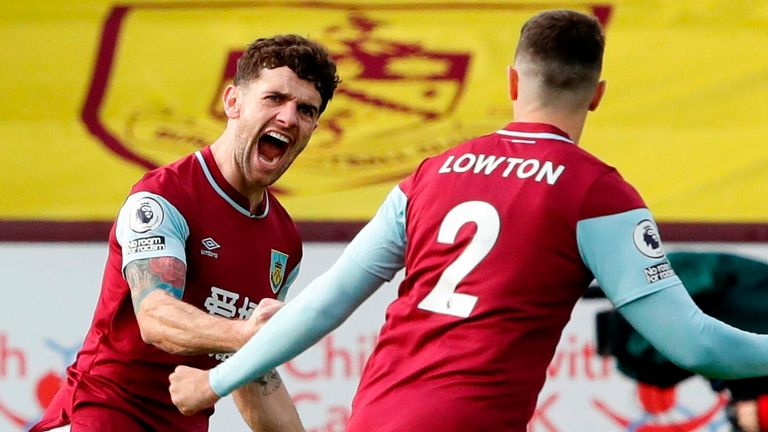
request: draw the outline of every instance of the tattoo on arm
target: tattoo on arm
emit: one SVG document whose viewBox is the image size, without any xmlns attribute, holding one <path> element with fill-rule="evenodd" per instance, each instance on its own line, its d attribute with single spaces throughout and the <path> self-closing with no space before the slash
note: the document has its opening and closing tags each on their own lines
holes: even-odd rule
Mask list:
<svg viewBox="0 0 768 432">
<path fill-rule="evenodd" d="M 156 257 L 131 262 L 126 266 L 125 276 L 130 288 L 134 307 L 134 311 L 138 311 L 141 303 L 146 296 L 153 291 L 159 289 L 165 291 L 174 297 L 179 299 L 183 296 L 186 274 L 186 265 L 176 257 Z"/>
<path fill-rule="evenodd" d="M 277 371 L 273 369 L 260 378 L 255 382 L 259 383 L 262 387 L 262 393 L 265 397 L 275 392 L 281 388 L 282 382 L 280 377 Z"/>
</svg>

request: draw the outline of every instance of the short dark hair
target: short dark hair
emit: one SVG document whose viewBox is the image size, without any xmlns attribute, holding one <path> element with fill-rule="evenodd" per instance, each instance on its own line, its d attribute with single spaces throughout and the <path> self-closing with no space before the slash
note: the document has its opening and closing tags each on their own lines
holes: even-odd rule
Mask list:
<svg viewBox="0 0 768 432">
<path fill-rule="evenodd" d="M 541 13 L 528 20 L 523 26 L 515 55 L 515 59 L 522 58 L 525 63 L 533 68 L 535 73 L 547 87 L 560 90 L 575 90 L 587 86 L 595 85 L 600 77 L 604 47 L 604 38 L 602 28 L 595 18 L 578 12 L 566 10 L 554 10 Z"/>
<path fill-rule="evenodd" d="M 238 61 L 234 84 L 240 85 L 259 77 L 263 69 L 272 69 L 284 66 L 289 67 L 299 78 L 313 83 L 320 94 L 321 98 L 320 113 L 324 111 L 334 92 L 340 80 L 336 72 L 336 65 L 325 48 L 319 44 L 304 37 L 292 34 L 288 34 L 265 38 L 260 38 L 251 43 Z"/>
</svg>

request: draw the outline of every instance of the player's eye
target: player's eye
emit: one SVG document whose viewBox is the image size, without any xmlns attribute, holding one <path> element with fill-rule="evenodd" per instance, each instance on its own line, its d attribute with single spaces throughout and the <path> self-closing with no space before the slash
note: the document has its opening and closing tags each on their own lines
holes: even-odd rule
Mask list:
<svg viewBox="0 0 768 432">
<path fill-rule="evenodd" d="M 298 108 L 299 112 L 304 116 L 311 118 L 316 118 L 317 112 L 318 110 L 314 107 L 310 105 L 300 105 Z"/>
</svg>

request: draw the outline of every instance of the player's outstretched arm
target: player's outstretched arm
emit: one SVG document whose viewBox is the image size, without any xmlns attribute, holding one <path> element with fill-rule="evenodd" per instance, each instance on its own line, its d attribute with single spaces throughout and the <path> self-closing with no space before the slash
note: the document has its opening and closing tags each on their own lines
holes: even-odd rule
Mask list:
<svg viewBox="0 0 768 432">
<path fill-rule="evenodd" d="M 253 431 L 260 432 L 304 432 L 299 415 L 291 398 L 278 372 L 274 370 L 269 372 L 261 379 L 243 386 L 232 393 L 235 403 L 244 420 Z"/>
<path fill-rule="evenodd" d="M 180 366 L 170 376 L 170 390 L 172 401 L 183 414 L 190 415 L 212 406 L 222 397 L 266 375 L 273 369 L 307 349 L 339 325 L 367 298 L 382 284 L 383 280 L 369 273 L 344 254 L 328 271 L 316 279 L 296 297 L 271 318 L 257 334 L 227 361 L 208 371 Z"/>
<path fill-rule="evenodd" d="M 187 355 L 233 352 L 242 346 L 282 305 L 278 300 L 263 299 L 248 320 L 229 319 L 208 314 L 195 307 L 180 300 L 184 290 L 186 267 L 182 261 L 174 257 L 156 257 L 133 261 L 126 265 L 125 273 L 130 289 L 135 312 L 143 340 L 169 353 Z"/>
<path fill-rule="evenodd" d="M 387 198 L 373 219 L 364 227 L 347 247 L 342 255 L 327 272 L 316 279 L 295 298 L 284 307 L 237 352 L 229 359 L 207 373 L 188 368 L 178 369 L 171 377 L 173 402 L 184 412 L 196 411 L 213 405 L 219 398 L 256 379 L 307 349 L 338 326 L 367 298 L 385 281 L 390 280 L 403 266 L 406 240 L 404 230 L 405 195 L 396 186 Z M 208 378 L 206 383 L 199 382 Z"/>
<path fill-rule="evenodd" d="M 667 358 L 681 367 L 711 378 L 736 379 L 768 375 L 768 335 L 759 335 L 734 328 L 703 313 L 693 301 L 667 260 L 652 216 L 646 208 L 640 208 L 621 213 L 581 220 L 576 227 L 580 252 L 585 263 L 595 276 L 606 295 L 632 326 Z"/>
<path fill-rule="evenodd" d="M 707 315 L 696 305 L 681 283 L 637 299 L 617 308 L 632 326 L 667 358 L 681 367 L 710 378 L 729 379 L 738 379 L 768 375 L 768 335 L 756 334 L 740 330 Z"/>
<path fill-rule="evenodd" d="M 212 369 L 208 379 L 215 394 L 222 396 L 266 373 L 310 347 L 339 325 L 384 282 L 391 279 L 403 267 L 406 243 L 404 217 L 407 202 L 404 193 L 397 186 L 391 192 L 374 217 L 356 236 L 347 247 L 342 255 L 327 272 L 317 278 L 294 299 L 283 308 L 247 343 L 227 361 Z"/>
<path fill-rule="evenodd" d="M 220 396 L 225 396 L 239 387 L 254 380 L 306 350 L 336 328 L 385 281 L 360 267 L 352 258 L 344 254 L 329 270 L 310 283 L 296 298 L 289 302 L 255 335 L 237 352 L 225 362 L 212 369 L 209 381 L 213 390 Z"/>
</svg>

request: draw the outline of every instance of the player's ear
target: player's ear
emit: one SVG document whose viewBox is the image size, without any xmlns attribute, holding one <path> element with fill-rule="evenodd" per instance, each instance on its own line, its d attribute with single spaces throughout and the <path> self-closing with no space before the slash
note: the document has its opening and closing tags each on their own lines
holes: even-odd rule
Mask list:
<svg viewBox="0 0 768 432">
<path fill-rule="evenodd" d="M 605 92 L 606 88 L 606 81 L 601 80 L 597 85 L 594 95 L 590 103 L 589 108 L 590 111 L 594 111 L 598 106 Z"/>
<path fill-rule="evenodd" d="M 519 77 L 518 73 L 516 69 L 510 65 L 508 68 L 508 72 L 509 94 L 511 101 L 516 101 L 518 97 L 518 93 Z"/>
<path fill-rule="evenodd" d="M 239 118 L 240 114 L 241 94 L 241 90 L 237 86 L 230 84 L 225 89 L 222 97 L 223 101 L 224 110 L 227 118 L 231 119 L 235 119 Z"/>
</svg>

